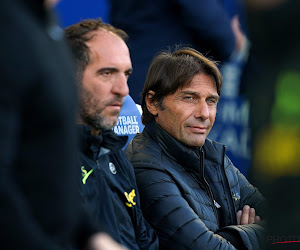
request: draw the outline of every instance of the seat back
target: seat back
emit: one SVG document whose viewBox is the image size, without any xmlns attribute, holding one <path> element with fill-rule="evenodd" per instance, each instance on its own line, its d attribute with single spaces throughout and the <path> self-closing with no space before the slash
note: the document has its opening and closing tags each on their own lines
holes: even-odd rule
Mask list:
<svg viewBox="0 0 300 250">
<path fill-rule="evenodd" d="M 117 125 L 113 128 L 113 130 L 116 134 L 121 136 L 126 135 L 128 136 L 128 140 L 124 148 L 126 147 L 128 143 L 132 140 L 137 133 L 142 132 L 144 125 L 142 124 L 141 117 L 141 112 L 140 105 L 137 105 L 134 101 L 130 96 L 131 95 L 127 95 L 125 98 L 123 106 L 119 116 Z"/>
</svg>

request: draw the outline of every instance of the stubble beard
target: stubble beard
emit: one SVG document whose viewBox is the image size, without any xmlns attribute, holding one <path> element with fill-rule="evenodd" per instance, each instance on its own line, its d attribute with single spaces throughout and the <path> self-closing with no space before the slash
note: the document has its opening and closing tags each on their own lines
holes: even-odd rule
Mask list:
<svg viewBox="0 0 300 250">
<path fill-rule="evenodd" d="M 104 117 L 102 113 L 106 106 L 111 103 L 115 101 L 116 100 L 111 100 L 104 102 L 100 102 L 102 101 L 98 98 L 97 98 L 91 93 L 82 88 L 81 89 L 79 95 L 80 100 L 79 107 L 79 112 L 81 120 L 87 125 L 88 125 L 98 130 L 106 130 L 111 129 L 115 126 L 117 122 L 117 118 L 119 114 L 119 111 L 115 111 L 111 113 L 110 117 Z M 115 115 L 116 119 L 112 119 Z M 118 98 L 114 98 L 118 100 L 120 99 Z"/>
</svg>

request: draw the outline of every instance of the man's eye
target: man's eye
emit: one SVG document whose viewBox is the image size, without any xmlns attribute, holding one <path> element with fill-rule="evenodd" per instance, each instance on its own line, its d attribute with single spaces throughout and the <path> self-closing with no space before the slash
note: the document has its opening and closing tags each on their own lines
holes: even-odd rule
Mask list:
<svg viewBox="0 0 300 250">
<path fill-rule="evenodd" d="M 111 75 L 111 72 L 109 71 L 105 71 L 101 73 L 103 74 L 101 75 L 107 76 Z"/>
<path fill-rule="evenodd" d="M 125 75 L 128 79 L 131 74 L 131 72 L 126 72 Z"/>
<path fill-rule="evenodd" d="M 184 98 L 182 99 L 188 100 L 192 100 L 193 98 L 193 96 L 184 96 Z"/>
<path fill-rule="evenodd" d="M 216 99 L 212 98 L 211 98 L 207 100 L 208 103 L 213 104 L 217 104 L 218 101 Z"/>
</svg>

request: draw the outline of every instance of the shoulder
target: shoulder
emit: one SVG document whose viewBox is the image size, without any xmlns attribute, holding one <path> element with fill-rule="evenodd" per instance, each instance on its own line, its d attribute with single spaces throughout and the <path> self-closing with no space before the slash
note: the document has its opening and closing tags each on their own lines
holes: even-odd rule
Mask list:
<svg viewBox="0 0 300 250">
<path fill-rule="evenodd" d="M 138 133 L 134 138 L 128 145 L 125 150 L 127 157 L 134 166 L 135 167 L 139 167 L 141 164 L 145 166 L 146 165 L 159 166 L 161 165 L 162 151 L 159 145 L 153 140 L 144 133 Z"/>
</svg>

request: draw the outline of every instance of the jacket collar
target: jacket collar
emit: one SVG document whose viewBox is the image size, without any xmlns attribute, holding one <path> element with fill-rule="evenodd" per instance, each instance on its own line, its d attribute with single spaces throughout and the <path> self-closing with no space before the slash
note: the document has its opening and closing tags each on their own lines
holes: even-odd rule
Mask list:
<svg viewBox="0 0 300 250">
<path fill-rule="evenodd" d="M 144 131 L 148 134 L 148 136 L 157 142 L 164 152 L 171 158 L 176 161 L 181 165 L 185 167 L 194 171 L 199 171 L 200 167 L 199 161 L 200 159 L 200 151 L 203 150 L 205 157 L 205 162 L 207 164 L 209 160 L 215 164 L 223 164 L 223 156 L 225 148 L 224 145 L 214 142 L 208 139 L 206 139 L 204 146 L 200 148 L 191 149 L 177 140 L 160 127 L 155 121 L 146 124 Z"/>
<path fill-rule="evenodd" d="M 105 148 L 109 150 L 115 152 L 113 151 L 121 150 L 125 145 L 127 141 L 128 137 L 126 136 L 118 136 L 111 130 L 107 130 L 101 131 L 100 135 L 98 136 L 93 136 L 91 133 L 91 128 L 92 127 L 79 124 L 76 124 L 79 136 L 80 144 L 81 151 L 90 156 L 91 157 L 95 158 L 99 155 L 100 151 L 101 148 Z"/>
</svg>

